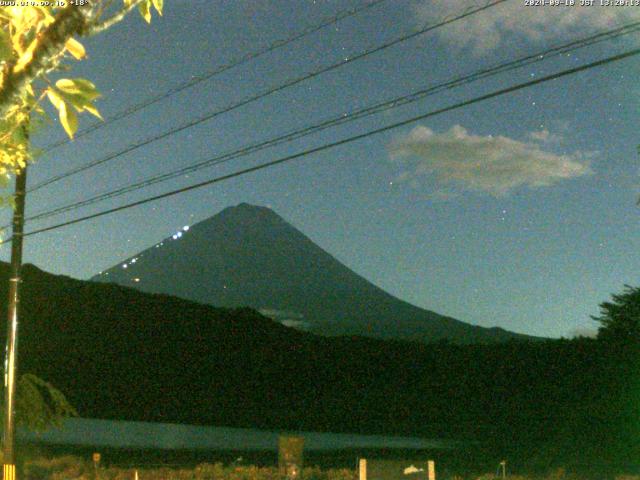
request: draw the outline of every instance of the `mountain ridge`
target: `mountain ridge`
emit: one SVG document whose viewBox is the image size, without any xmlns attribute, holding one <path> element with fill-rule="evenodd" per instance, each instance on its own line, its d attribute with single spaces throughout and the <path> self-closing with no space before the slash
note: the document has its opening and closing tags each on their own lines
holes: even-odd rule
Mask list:
<svg viewBox="0 0 640 480">
<path fill-rule="evenodd" d="M 347 267 L 269 208 L 243 203 L 224 209 L 216 215 L 190 226 L 186 226 L 166 239 L 115 266 L 97 274 L 91 280 L 129 286 L 151 293 L 163 293 L 215 306 L 228 307 L 248 306 L 289 325 L 327 336 L 362 335 L 378 338 L 426 342 L 445 340 L 462 343 L 477 343 L 536 338 L 495 327 L 489 328 L 477 326 L 415 306 L 390 294 Z"/>
</svg>

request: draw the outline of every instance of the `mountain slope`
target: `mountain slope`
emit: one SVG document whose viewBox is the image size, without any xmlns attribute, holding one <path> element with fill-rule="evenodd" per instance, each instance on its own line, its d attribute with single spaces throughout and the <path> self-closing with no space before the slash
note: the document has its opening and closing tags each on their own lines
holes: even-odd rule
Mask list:
<svg viewBox="0 0 640 480">
<path fill-rule="evenodd" d="M 475 326 L 416 307 L 392 296 L 349 269 L 268 208 L 242 204 L 226 209 L 211 218 L 185 229 L 119 265 L 102 272 L 91 280 L 130 286 L 146 292 L 168 294 L 207 304 L 226 307 L 250 306 L 288 325 L 301 326 L 321 335 L 357 335 L 427 342 L 445 339 L 461 343 L 492 342 L 525 337 L 497 328 L 489 329 Z"/>
</svg>

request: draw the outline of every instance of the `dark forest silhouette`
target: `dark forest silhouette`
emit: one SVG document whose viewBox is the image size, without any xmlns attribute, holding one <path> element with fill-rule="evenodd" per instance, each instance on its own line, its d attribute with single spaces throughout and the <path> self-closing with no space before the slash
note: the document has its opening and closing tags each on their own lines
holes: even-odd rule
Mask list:
<svg viewBox="0 0 640 480">
<path fill-rule="evenodd" d="M 432 436 L 464 440 L 484 458 L 506 457 L 529 468 L 580 465 L 592 468 L 632 468 L 640 457 L 639 398 L 638 289 L 631 289 L 602 306 L 600 339 L 583 338 L 481 345 L 426 344 L 353 337 L 322 337 L 282 326 L 250 309 L 223 309 L 109 284 L 100 284 L 52 275 L 26 265 L 21 333 L 21 369 L 46 379 L 64 392 L 82 416 L 104 418 L 271 428 Z M 635 335 L 619 335 L 620 324 L 628 325 L 617 313 L 633 314 Z M 1 264 L 0 283 L 6 290 L 7 266 Z"/>
</svg>

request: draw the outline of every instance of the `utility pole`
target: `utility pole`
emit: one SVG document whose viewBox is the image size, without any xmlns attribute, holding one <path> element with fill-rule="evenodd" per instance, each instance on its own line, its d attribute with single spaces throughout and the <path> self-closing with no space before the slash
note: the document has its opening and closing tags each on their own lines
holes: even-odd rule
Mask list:
<svg viewBox="0 0 640 480">
<path fill-rule="evenodd" d="M 11 260 L 9 284 L 9 289 L 6 350 L 4 380 L 5 398 L 3 453 L 3 480 L 16 480 L 15 455 L 14 448 L 15 426 L 15 411 L 18 335 L 18 324 L 19 314 L 22 255 L 27 169 L 26 165 L 16 174 L 15 187 L 15 201 L 11 242 Z"/>
</svg>

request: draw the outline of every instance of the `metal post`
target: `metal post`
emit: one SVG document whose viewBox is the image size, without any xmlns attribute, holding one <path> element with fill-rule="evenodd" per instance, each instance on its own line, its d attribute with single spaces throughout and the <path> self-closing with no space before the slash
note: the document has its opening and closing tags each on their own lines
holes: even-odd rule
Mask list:
<svg viewBox="0 0 640 480">
<path fill-rule="evenodd" d="M 21 272 L 26 185 L 26 166 L 16 174 L 15 191 L 15 203 L 13 219 L 13 228 L 11 244 L 11 269 L 9 281 L 9 289 L 5 367 L 4 382 L 5 392 L 4 433 L 3 450 L 4 480 L 16 480 L 14 447 L 15 427 L 15 398 L 17 363 L 18 333 L 19 303 L 19 288 L 21 281 Z"/>
</svg>

